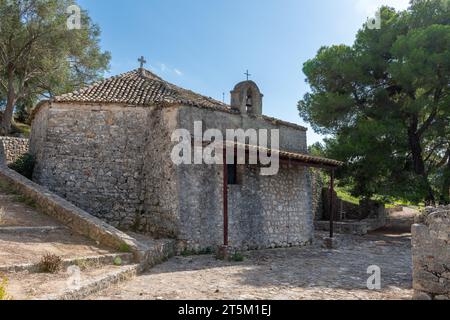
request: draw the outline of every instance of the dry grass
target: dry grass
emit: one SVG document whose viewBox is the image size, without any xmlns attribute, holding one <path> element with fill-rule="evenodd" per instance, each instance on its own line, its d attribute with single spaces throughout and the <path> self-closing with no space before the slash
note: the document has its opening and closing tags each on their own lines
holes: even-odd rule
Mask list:
<svg viewBox="0 0 450 320">
<path fill-rule="evenodd" d="M 0 225 L 4 224 L 5 223 L 6 213 L 4 208 L 2 207 L 0 207 Z"/>
<path fill-rule="evenodd" d="M 40 261 L 39 266 L 40 271 L 44 273 L 50 273 L 54 274 L 59 272 L 62 268 L 62 258 L 56 255 L 52 254 L 48 254 L 44 256 L 43 256 Z"/>
<path fill-rule="evenodd" d="M 7 289 L 8 279 L 0 274 L 0 301 L 9 300 L 11 300 L 11 298 L 7 293 Z"/>
</svg>

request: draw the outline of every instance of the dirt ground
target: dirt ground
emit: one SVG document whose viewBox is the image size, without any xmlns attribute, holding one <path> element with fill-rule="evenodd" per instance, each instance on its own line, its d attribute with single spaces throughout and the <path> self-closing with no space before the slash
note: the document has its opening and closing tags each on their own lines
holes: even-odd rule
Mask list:
<svg viewBox="0 0 450 320">
<path fill-rule="evenodd" d="M 318 234 L 314 245 L 308 247 L 247 252 L 243 262 L 226 262 L 217 260 L 212 256 L 176 257 L 129 282 L 108 289 L 89 298 L 103 300 L 152 299 L 150 300 L 181 299 L 267 299 L 276 300 L 281 299 L 296 300 L 325 299 L 330 300 L 339 299 L 412 299 L 412 281 L 410 225 L 412 221 L 411 213 L 402 213 L 392 217 L 387 227 L 364 237 L 344 235 L 339 237 L 341 242 L 337 250 L 323 249 L 321 245 L 324 234 Z M 381 267 L 381 290 L 371 290 L 367 289 L 368 267 L 374 265 Z"/>
<path fill-rule="evenodd" d="M 46 254 L 54 254 L 64 258 L 93 256 L 110 253 L 112 252 L 108 249 L 100 246 L 93 241 L 72 232 L 50 217 L 43 214 L 29 205 L 18 200 L 17 196 L 0 192 L 0 211 L 3 212 L 0 223 L 0 266 L 9 266 L 18 264 L 37 263 Z M 61 229 L 38 231 L 39 227 L 56 227 Z M 32 231 L 19 229 L 15 232 L 10 231 L 22 227 L 31 227 Z"/>
<path fill-rule="evenodd" d="M 8 281 L 7 292 L 10 298 L 16 300 L 45 299 L 50 296 L 54 296 L 62 293 L 67 290 L 71 289 L 71 285 L 73 286 L 74 273 L 71 273 L 69 269 L 63 270 L 56 274 L 17 272 L 19 273 L 8 274 Z M 78 278 L 79 285 L 82 285 L 95 279 L 103 277 L 106 274 L 119 271 L 128 267 L 126 266 L 121 266 L 108 265 L 104 266 L 93 266 L 90 268 L 81 271 Z"/>
</svg>

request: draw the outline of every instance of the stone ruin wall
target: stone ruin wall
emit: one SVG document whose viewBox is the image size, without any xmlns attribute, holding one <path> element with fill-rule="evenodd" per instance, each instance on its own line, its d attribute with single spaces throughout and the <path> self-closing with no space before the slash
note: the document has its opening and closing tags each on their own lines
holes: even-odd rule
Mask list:
<svg viewBox="0 0 450 320">
<path fill-rule="evenodd" d="M 9 164 L 15 161 L 23 155 L 27 153 L 29 148 L 29 140 L 27 139 L 11 137 L 0 136 L 0 164 L 3 163 Z"/>
<path fill-rule="evenodd" d="M 450 300 L 450 206 L 448 207 L 432 208 L 426 209 L 424 213 L 419 219 L 418 224 L 413 225 L 412 230 L 412 241 L 413 247 L 412 251 L 413 257 L 413 284 L 416 299 L 425 300 L 435 299 L 438 300 Z"/>
</svg>

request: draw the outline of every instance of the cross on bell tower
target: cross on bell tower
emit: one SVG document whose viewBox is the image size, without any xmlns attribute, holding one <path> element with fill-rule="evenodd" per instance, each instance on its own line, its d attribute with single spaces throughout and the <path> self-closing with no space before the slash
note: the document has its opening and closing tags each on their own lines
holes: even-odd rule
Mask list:
<svg viewBox="0 0 450 320">
<path fill-rule="evenodd" d="M 141 56 L 138 60 L 139 63 L 140 61 L 140 69 L 143 69 L 145 63 L 147 63 L 147 62 L 143 56 Z"/>
<path fill-rule="evenodd" d="M 247 70 L 246 73 L 243 74 L 246 75 L 246 78 L 248 82 L 249 78 L 251 75 L 249 72 L 249 70 Z"/>
</svg>

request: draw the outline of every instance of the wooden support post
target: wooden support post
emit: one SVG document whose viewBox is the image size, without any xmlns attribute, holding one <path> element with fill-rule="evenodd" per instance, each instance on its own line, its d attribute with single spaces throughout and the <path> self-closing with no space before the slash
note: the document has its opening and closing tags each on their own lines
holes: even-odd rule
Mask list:
<svg viewBox="0 0 450 320">
<path fill-rule="evenodd" d="M 334 236 L 334 176 L 335 172 L 333 168 L 331 171 L 330 178 L 330 194 L 329 198 L 330 204 L 329 202 L 330 218 L 330 238 L 333 238 Z"/>
<path fill-rule="evenodd" d="M 228 242 L 228 175 L 227 160 L 227 156 L 226 147 L 223 153 L 223 226 L 224 246 L 227 247 L 229 243 Z"/>
</svg>

